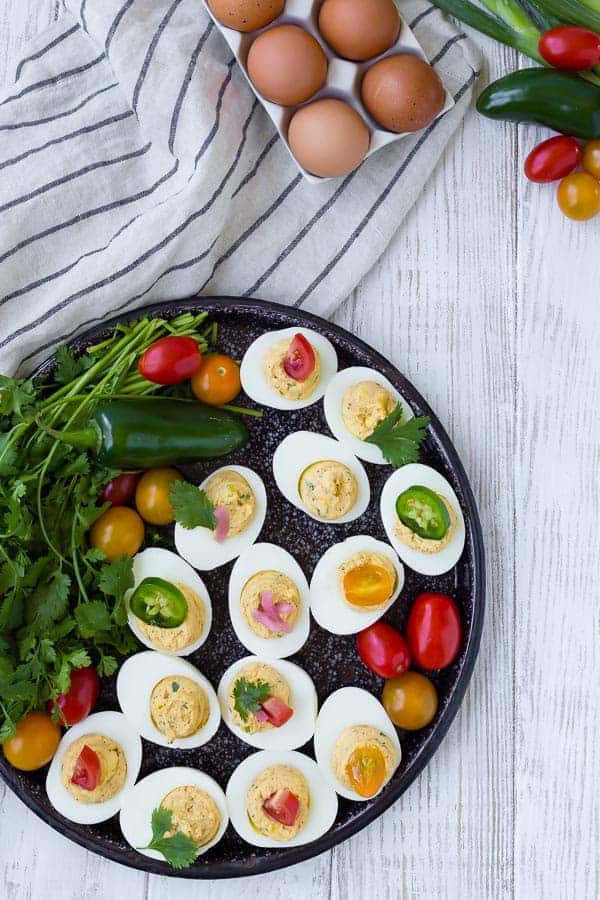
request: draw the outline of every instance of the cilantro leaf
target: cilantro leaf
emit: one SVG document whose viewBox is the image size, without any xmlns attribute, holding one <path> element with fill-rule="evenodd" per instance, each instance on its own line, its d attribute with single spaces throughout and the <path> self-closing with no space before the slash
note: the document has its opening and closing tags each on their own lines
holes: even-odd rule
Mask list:
<svg viewBox="0 0 600 900">
<path fill-rule="evenodd" d="M 54 380 L 61 385 L 67 384 L 75 379 L 90 367 L 93 363 L 93 359 L 89 355 L 85 354 L 77 358 L 71 349 L 65 345 L 61 345 L 57 350 L 55 354 L 56 366 L 54 373 Z"/>
<path fill-rule="evenodd" d="M 171 811 L 163 807 L 158 807 L 153 810 L 151 819 L 152 839 L 145 849 L 152 849 L 162 854 L 169 865 L 176 869 L 180 869 L 188 867 L 194 862 L 197 856 L 198 848 L 196 844 L 188 835 L 179 831 L 169 836 L 165 836 L 173 827 Z"/>
<path fill-rule="evenodd" d="M 270 686 L 267 682 L 260 681 L 250 682 L 242 677 L 236 681 L 233 692 L 234 700 L 234 707 L 240 716 L 242 721 L 246 722 L 250 714 L 257 712 L 261 709 L 261 702 L 269 698 Z"/>
<path fill-rule="evenodd" d="M 430 422 L 428 417 L 413 417 L 402 423 L 403 415 L 403 408 L 399 402 L 394 409 L 375 429 L 371 435 L 367 437 L 366 441 L 379 447 L 385 459 L 397 468 L 418 461 L 420 446 L 426 435 L 426 430 Z"/>
<path fill-rule="evenodd" d="M 92 638 L 96 633 L 110 630 L 112 625 L 111 615 L 109 610 L 105 603 L 101 601 L 92 601 L 79 604 L 75 610 L 74 614 L 81 636 L 85 638 Z"/>
<path fill-rule="evenodd" d="M 215 529 L 217 524 L 213 506 L 205 492 L 188 482 L 179 480 L 174 482 L 170 491 L 170 500 L 175 516 L 175 520 L 186 529 L 191 529 L 197 527 L 205 527 L 211 530 Z"/>
<path fill-rule="evenodd" d="M 118 667 L 118 662 L 114 656 L 101 653 L 101 657 L 97 667 L 98 673 L 101 677 L 108 677 L 116 671 Z"/>
<path fill-rule="evenodd" d="M 101 592 L 106 595 L 120 601 L 126 592 L 134 586 L 133 565 L 133 561 L 131 557 L 127 556 L 121 556 L 113 561 L 102 566 L 98 582 L 98 586 Z"/>
</svg>

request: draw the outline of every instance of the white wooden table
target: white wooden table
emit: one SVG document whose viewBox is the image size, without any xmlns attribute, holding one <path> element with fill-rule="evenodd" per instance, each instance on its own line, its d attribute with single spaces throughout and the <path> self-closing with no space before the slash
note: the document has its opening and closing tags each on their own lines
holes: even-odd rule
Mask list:
<svg viewBox="0 0 600 900">
<path fill-rule="evenodd" d="M 551 190 L 529 185 L 521 175 L 523 158 L 543 132 L 489 123 L 472 112 L 383 260 L 341 309 L 335 319 L 391 357 L 425 395 L 447 426 L 470 475 L 479 504 L 487 543 L 489 588 L 486 625 L 478 664 L 462 709 L 436 757 L 404 797 L 376 823 L 336 850 L 284 872 L 240 882 L 190 884 L 130 871 L 88 853 L 58 836 L 0 785 L 0 896 L 12 900 L 102 900 L 119 895 L 138 900 L 201 896 L 215 900 L 243 891 L 246 898 L 285 900 L 308 897 L 359 900 L 518 898 L 522 900 L 594 900 L 600 896 L 600 537 L 600 220 L 582 225 L 561 218 Z M 26 40 L 44 27 L 56 12 L 57 0 L 0 0 L 0 86 Z M 479 38 L 494 77 L 517 66 L 515 53 Z"/>
</svg>

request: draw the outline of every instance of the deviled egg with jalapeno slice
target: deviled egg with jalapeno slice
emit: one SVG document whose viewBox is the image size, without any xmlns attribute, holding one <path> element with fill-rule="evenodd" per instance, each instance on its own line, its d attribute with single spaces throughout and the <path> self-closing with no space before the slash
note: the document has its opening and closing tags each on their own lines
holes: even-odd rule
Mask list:
<svg viewBox="0 0 600 900">
<path fill-rule="evenodd" d="M 330 829 L 337 815 L 338 803 L 336 794 L 313 759 L 301 753 L 293 751 L 262 751 L 247 757 L 234 771 L 227 785 L 226 794 L 232 825 L 243 840 L 258 847 L 299 846 L 316 840 Z"/>
<path fill-rule="evenodd" d="M 245 742 L 260 749 L 287 750 L 296 749 L 309 741 L 313 734 L 317 713 L 317 697 L 314 683 L 308 674 L 298 666 L 285 660 L 273 660 L 250 656 L 239 660 L 232 664 L 222 677 L 217 691 L 225 724 L 238 737 Z"/>
<path fill-rule="evenodd" d="M 121 667 L 116 682 L 117 698 L 122 711 L 136 731 L 147 740 L 160 745 L 180 749 L 191 749 L 207 743 L 216 733 L 221 719 L 219 703 L 212 685 L 195 667 L 183 659 L 152 651 L 144 651 L 128 658 Z"/>
<path fill-rule="evenodd" d="M 422 464 L 409 464 L 395 471 L 385 484 L 381 495 L 380 508 L 382 521 L 390 542 L 404 563 L 417 572 L 431 576 L 444 574 L 457 563 L 463 552 L 465 540 L 465 523 L 458 499 L 446 478 L 430 467 Z"/>
<path fill-rule="evenodd" d="M 330 547 L 319 560 L 314 570 L 310 585 L 310 603 L 313 616 L 321 627 L 335 634 L 349 634 L 356 633 L 374 623 L 388 610 L 398 597 L 404 584 L 404 569 L 394 550 L 387 544 L 368 535 L 356 535 Z"/>
<path fill-rule="evenodd" d="M 371 499 L 369 481 L 363 466 L 346 446 L 328 436 L 308 431 L 296 431 L 284 438 L 273 455 L 273 472 L 277 486 L 287 500 L 316 520 L 333 524 L 343 524 L 355 520 L 365 512 Z"/>
<path fill-rule="evenodd" d="M 161 548 L 148 548 L 135 556 L 133 562 L 134 587 L 127 597 L 129 625 L 138 639 L 148 648 L 179 656 L 188 655 L 198 649 L 206 641 L 212 622 L 212 605 L 207 589 L 196 571 L 175 553 Z"/>
<path fill-rule="evenodd" d="M 263 526 L 267 507 L 266 491 L 261 478 L 256 472 L 244 466 L 230 465 L 216 470 L 200 484 L 199 489 L 203 491 L 214 511 L 215 529 L 201 526 L 187 529 L 177 522 L 174 533 L 174 540 L 177 552 L 195 568 L 204 571 L 211 570 L 230 562 L 256 541 Z"/>
<path fill-rule="evenodd" d="M 376 796 L 388 782 L 396 770 L 401 760 L 401 748 L 395 728 L 379 701 L 367 691 L 356 687 L 345 687 L 336 691 L 327 698 L 320 710 L 315 731 L 314 743 L 316 759 L 325 777 L 338 794 L 352 800 L 363 801 Z"/>
<path fill-rule="evenodd" d="M 334 437 L 346 445 L 359 458 L 375 464 L 388 464 L 380 448 L 376 444 L 367 442 L 378 425 L 392 413 L 398 404 L 402 406 L 403 422 L 414 416 L 408 404 L 389 380 L 375 370 L 365 367 L 356 366 L 339 371 L 330 382 L 324 396 L 324 412 L 327 423 Z"/>
<path fill-rule="evenodd" d="M 122 713 L 108 711 L 93 714 L 68 729 L 61 740 L 48 772 L 46 780 L 46 789 L 49 800 L 60 815 L 79 824 L 95 824 L 111 818 L 120 809 L 125 795 L 133 786 L 139 773 L 142 759 L 142 746 L 140 737 Z"/>
<path fill-rule="evenodd" d="M 307 579 L 296 561 L 284 548 L 268 543 L 256 543 L 243 552 L 234 565 L 229 582 L 229 613 L 234 630 L 241 643 L 252 653 L 273 659 L 286 657 L 298 651 L 305 643 L 309 634 L 309 591 Z"/>
<path fill-rule="evenodd" d="M 330 341 L 311 329 L 294 327 L 263 334 L 250 345 L 243 358 L 240 369 L 241 383 L 246 394 L 258 403 L 280 410 L 291 410 L 306 407 L 322 398 L 327 386 L 337 371 L 337 354 Z"/>
</svg>

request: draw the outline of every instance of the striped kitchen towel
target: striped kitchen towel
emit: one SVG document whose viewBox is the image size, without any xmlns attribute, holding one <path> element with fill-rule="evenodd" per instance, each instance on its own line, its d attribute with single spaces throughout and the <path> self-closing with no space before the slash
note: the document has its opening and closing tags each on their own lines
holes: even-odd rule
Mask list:
<svg viewBox="0 0 600 900">
<path fill-rule="evenodd" d="M 82 328 L 153 301 L 203 294 L 259 296 L 328 315 L 379 258 L 422 188 L 468 106 L 480 62 L 470 42 L 424 0 L 400 0 L 400 8 L 455 100 L 457 106 L 425 131 L 381 150 L 352 175 L 313 186 L 301 177 L 239 71 L 228 48 L 198 0 L 67 0 L 59 21 L 30 47 L 16 68 L 14 84 L 0 101 L 0 372 L 29 367 Z"/>
</svg>

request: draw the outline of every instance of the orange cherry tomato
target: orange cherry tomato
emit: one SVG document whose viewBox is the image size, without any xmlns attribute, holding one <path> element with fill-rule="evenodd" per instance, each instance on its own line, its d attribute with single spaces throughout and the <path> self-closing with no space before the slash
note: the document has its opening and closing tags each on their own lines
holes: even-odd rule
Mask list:
<svg viewBox="0 0 600 900">
<path fill-rule="evenodd" d="M 200 369 L 191 379 L 192 390 L 197 399 L 209 405 L 217 406 L 229 403 L 237 397 L 241 389 L 240 372 L 239 365 L 231 357 L 221 354 L 214 354 L 206 357 Z"/>
<path fill-rule="evenodd" d="M 143 520 L 154 525 L 167 525 L 174 521 L 174 515 L 169 496 L 172 485 L 177 481 L 183 480 L 183 476 L 175 469 L 170 467 L 164 467 L 147 470 L 139 481 L 136 491 L 135 498 L 136 507 Z"/>
<path fill-rule="evenodd" d="M 596 180 L 588 171 L 574 173 L 562 179 L 558 187 L 557 198 L 559 206 L 564 215 L 574 220 L 583 221 L 593 218 L 600 210 L 600 181 Z"/>
<path fill-rule="evenodd" d="M 597 179 L 600 179 L 600 139 L 589 141 L 584 148 L 582 162 L 583 168 L 590 174 Z"/>
<path fill-rule="evenodd" d="M 138 513 L 128 507 L 120 506 L 115 506 L 110 508 L 100 516 L 92 526 L 89 536 L 91 546 L 103 551 L 108 561 L 112 561 L 124 555 L 133 556 L 138 552 L 144 540 L 144 524 Z"/>
<path fill-rule="evenodd" d="M 347 602 L 355 606 L 366 608 L 382 605 L 390 598 L 393 592 L 394 586 L 387 570 L 381 566 L 370 564 L 366 564 L 353 568 L 344 576 L 343 583 L 344 594 Z"/>
<path fill-rule="evenodd" d="M 346 764 L 346 774 L 353 789 L 362 797 L 369 798 L 374 796 L 382 786 L 385 780 L 386 772 L 385 760 L 382 752 L 377 746 L 365 745 L 356 748 L 351 754 Z"/>
<path fill-rule="evenodd" d="M 428 725 L 433 719 L 437 711 L 438 701 L 437 692 L 432 682 L 422 674 L 413 671 L 409 671 L 398 677 L 388 680 L 384 686 L 382 697 L 383 704 L 390 718 L 398 727 L 408 730 L 418 730 Z"/>
<path fill-rule="evenodd" d="M 61 736 L 61 731 L 58 723 L 54 722 L 49 715 L 41 712 L 32 711 L 26 715 L 18 722 L 15 735 L 3 743 L 3 752 L 8 762 L 14 767 L 23 771 L 34 771 L 46 765 L 55 755 Z"/>
</svg>

